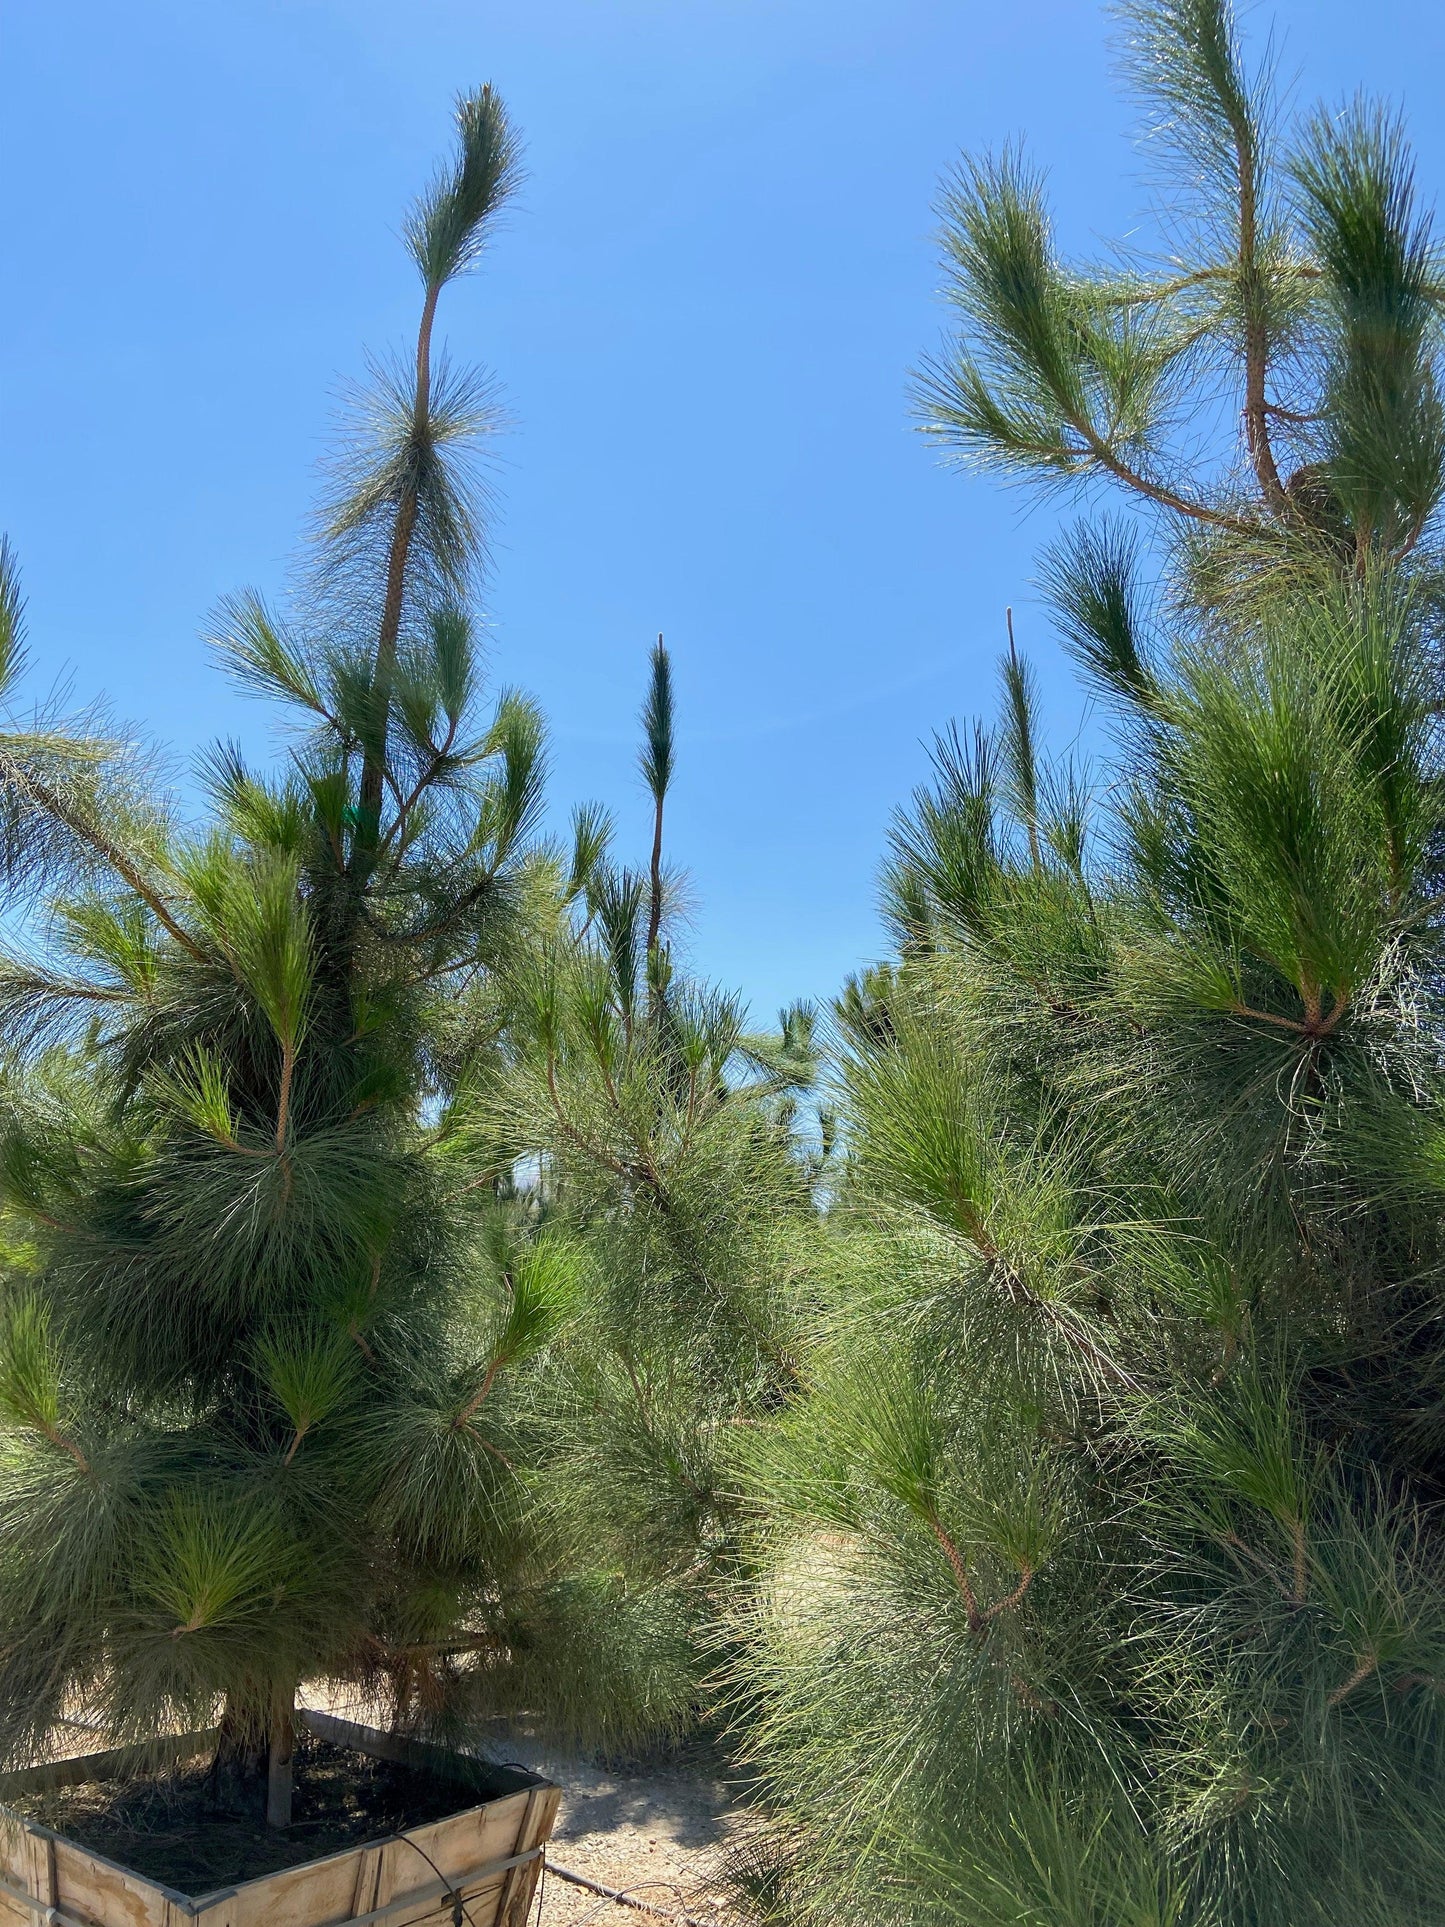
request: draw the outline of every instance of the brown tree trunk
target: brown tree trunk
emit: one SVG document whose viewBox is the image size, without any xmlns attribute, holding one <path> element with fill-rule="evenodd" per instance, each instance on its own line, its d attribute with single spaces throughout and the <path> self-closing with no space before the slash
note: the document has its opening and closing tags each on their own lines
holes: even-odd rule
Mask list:
<svg viewBox="0 0 1445 1927">
<path fill-rule="evenodd" d="M 407 566 L 418 513 L 418 500 L 414 486 L 408 485 L 397 504 L 389 550 L 385 591 L 372 678 L 380 714 L 376 741 L 365 751 L 359 800 L 368 817 L 367 841 L 371 842 L 370 812 L 378 816 L 382 807 L 386 764 L 389 702 L 400 635 Z M 419 437 L 428 427 L 430 408 L 430 347 L 440 284 L 427 286 L 417 341 L 412 435 Z"/>
<path fill-rule="evenodd" d="M 649 957 L 659 943 L 662 909 L 662 863 L 664 799 L 660 794 L 655 801 L 654 828 L 650 867 L 650 891 L 647 951 Z"/>
<path fill-rule="evenodd" d="M 214 1802 L 224 1811 L 254 1818 L 260 1808 L 263 1771 L 263 1750 L 253 1730 L 239 1720 L 229 1705 L 222 1712 L 215 1751 L 209 1772 Z"/>
</svg>

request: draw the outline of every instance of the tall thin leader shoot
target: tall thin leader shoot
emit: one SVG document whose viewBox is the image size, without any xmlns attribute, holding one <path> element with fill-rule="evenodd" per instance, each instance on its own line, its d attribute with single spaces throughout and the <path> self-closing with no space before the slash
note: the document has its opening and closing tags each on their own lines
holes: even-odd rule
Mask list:
<svg viewBox="0 0 1445 1927">
<path fill-rule="evenodd" d="M 641 718 L 644 738 L 639 757 L 640 767 L 653 801 L 653 830 L 649 874 L 649 902 L 646 951 L 650 966 L 657 955 L 664 907 L 663 850 L 664 807 L 673 772 L 674 750 L 674 705 L 670 659 L 661 634 L 651 653 L 651 679 Z"/>
<path fill-rule="evenodd" d="M 363 816 L 362 849 L 367 850 L 380 819 L 393 680 L 415 541 L 432 539 L 433 557 L 445 576 L 455 576 L 464 558 L 451 553 L 440 526 L 448 519 L 447 482 L 439 457 L 440 444 L 433 406 L 432 338 L 439 297 L 448 282 L 474 265 L 486 244 L 491 226 L 519 182 L 519 146 L 499 97 L 489 83 L 476 93 L 459 98 L 456 113 L 458 143 L 455 157 L 413 209 L 405 228 L 406 243 L 421 276 L 424 299 L 415 346 L 411 416 L 392 455 L 384 494 L 390 496 L 391 526 L 372 674 L 373 723 L 365 754 L 359 799 Z"/>
</svg>

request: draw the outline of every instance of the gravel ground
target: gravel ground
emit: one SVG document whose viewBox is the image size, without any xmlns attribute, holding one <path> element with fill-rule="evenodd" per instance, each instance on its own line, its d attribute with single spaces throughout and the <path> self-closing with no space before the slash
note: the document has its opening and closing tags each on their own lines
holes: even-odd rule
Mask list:
<svg viewBox="0 0 1445 1927">
<path fill-rule="evenodd" d="M 722 1870 L 726 1851 L 741 1829 L 738 1811 L 721 1785 L 704 1770 L 685 1765 L 636 1769 L 601 1768 L 515 1740 L 508 1751 L 522 1764 L 556 1781 L 563 1789 L 561 1809 L 548 1854 L 549 1862 L 626 1893 L 664 1914 L 707 1923 L 736 1919 L 728 1908 Z M 641 1927 L 647 1916 L 565 1881 L 553 1870 L 548 1872 L 540 1927 L 580 1927 L 585 1920 L 601 1927 L 619 1927 L 628 1920 Z"/>
</svg>

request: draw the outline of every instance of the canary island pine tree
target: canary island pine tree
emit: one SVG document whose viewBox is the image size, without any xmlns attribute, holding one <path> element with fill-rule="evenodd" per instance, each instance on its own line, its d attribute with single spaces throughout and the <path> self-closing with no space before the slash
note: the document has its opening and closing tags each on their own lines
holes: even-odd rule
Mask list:
<svg viewBox="0 0 1445 1927">
<path fill-rule="evenodd" d="M 551 1341 L 526 1370 L 532 1530 L 554 1562 L 556 1584 L 532 1610 L 535 1632 L 514 1644 L 506 1684 L 514 1706 L 606 1749 L 684 1739 L 707 1725 L 725 1606 L 749 1569 L 739 1459 L 742 1443 L 789 1401 L 799 1379 L 804 1307 L 824 1251 L 817 1195 L 827 1180 L 830 1131 L 807 1096 L 816 1071 L 812 1010 L 794 1006 L 771 1035 L 748 1031 L 740 1001 L 693 980 L 677 961 L 680 880 L 664 862 L 664 811 L 675 760 L 672 666 L 661 640 L 653 651 L 639 762 L 652 810 L 651 851 L 640 871 L 612 859 L 613 827 L 596 809 L 577 813 L 566 914 L 503 975 L 477 981 L 455 1004 L 450 1044 L 480 1167 L 514 1175 L 510 1197 L 498 1196 L 497 1234 L 519 1258 L 543 1248 L 566 1281 Z M 476 1683 L 495 1706 L 497 1680 Z"/>
<path fill-rule="evenodd" d="M 1127 532 L 1087 526 L 1060 545 L 1047 574 L 1059 621 L 1118 744 L 1105 781 L 1039 754 L 1031 671 L 1009 650 L 998 726 L 940 739 L 936 776 L 897 821 L 885 895 L 897 949 L 838 1002 L 847 1157 L 832 1186 L 839 1280 L 805 1353 L 805 1389 L 749 1447 L 761 1576 L 734 1615 L 738 1717 L 774 1832 L 748 1873 L 764 1918 L 923 1927 L 1426 1927 L 1445 1892 L 1445 1530 L 1442 1437 L 1441 783 L 1434 524 L 1440 493 L 1435 252 L 1394 123 L 1367 105 L 1307 121 L 1291 149 L 1261 112 L 1221 4 L 1174 0 L 1126 9 L 1134 60 L 1187 177 L 1189 244 L 1160 276 L 1074 274 L 1056 262 L 1036 186 L 1017 159 L 966 168 L 948 203 L 948 242 L 969 330 L 932 376 L 932 425 L 974 455 L 1043 481 L 1120 482 L 1169 529 L 1162 591 Z M 1241 381 L 1241 435 L 1212 472 L 1199 450 L 1219 369 Z"/>
<path fill-rule="evenodd" d="M 21 603 L 8 556 L 0 601 L 0 671 L 13 713 L 0 747 L 0 857 L 13 906 L 0 976 L 0 1176 L 9 1227 L 0 1323 L 0 1750 L 11 1759 L 50 1743 L 62 1719 L 83 1705 L 130 1739 L 219 1719 L 218 1780 L 288 1824 L 294 1697 L 316 1675 L 392 1687 L 402 1710 L 439 1712 L 451 1683 L 508 1651 L 504 1622 L 539 1569 L 528 1547 L 508 1383 L 549 1332 L 558 1283 L 545 1242 L 514 1266 L 497 1259 L 485 1220 L 496 1186 L 478 1181 L 437 1054 L 440 1019 L 465 985 L 511 967 L 534 903 L 556 905 L 556 862 L 533 835 L 543 770 L 542 727 L 530 704 L 506 693 L 483 715 L 472 612 L 485 536 L 470 448 L 488 425 L 486 386 L 432 347 L 440 295 L 477 260 L 517 179 L 517 143 L 493 90 L 458 101 L 455 150 L 403 230 L 423 291 L 415 353 L 363 399 L 291 617 L 248 594 L 222 609 L 215 644 L 243 685 L 284 705 L 293 739 L 277 775 L 260 774 L 224 746 L 204 761 L 205 820 L 189 822 L 157 782 L 152 758 L 90 727 L 18 720 Z"/>
<path fill-rule="evenodd" d="M 1445 1582 L 1441 1442 L 1440 939 L 1429 847 L 1440 828 L 1439 750 L 1427 654 L 1398 599 L 1356 584 L 1276 610 L 1245 638 L 1179 627 L 1148 663 L 1149 697 L 1121 697 L 1119 783 L 1080 823 L 1078 787 L 1024 750 L 1012 709 L 1020 665 L 1006 658 L 1005 721 L 994 731 L 939 743 L 937 781 L 898 822 L 889 901 L 901 948 L 891 970 L 842 1003 L 848 1153 L 831 1208 L 842 1282 L 805 1355 L 807 1389 L 750 1448 L 764 1575 L 739 1613 L 739 1715 L 784 1856 L 760 1863 L 776 1920 L 1287 1927 L 1337 1921 L 1420 1927 L 1438 1911 L 1445 1734 Z"/>
</svg>

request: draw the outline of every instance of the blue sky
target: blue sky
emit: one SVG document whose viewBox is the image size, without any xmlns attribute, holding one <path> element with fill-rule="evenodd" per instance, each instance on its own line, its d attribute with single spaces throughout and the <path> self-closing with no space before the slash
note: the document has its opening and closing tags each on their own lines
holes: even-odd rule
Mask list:
<svg viewBox="0 0 1445 1927">
<path fill-rule="evenodd" d="M 1022 133 L 1051 172 L 1064 242 L 1081 250 L 1132 225 L 1142 200 L 1127 106 L 1110 87 L 1107 21 L 1089 0 L 404 0 L 20 0 L 7 11 L 2 185 L 8 293 L 0 308 L 0 515 L 24 562 L 39 687 L 63 673 L 187 758 L 223 733 L 265 754 L 267 719 L 221 680 L 199 639 L 208 609 L 239 585 L 279 589 L 312 500 L 340 384 L 415 329 L 416 289 L 395 235 L 405 206 L 446 144 L 453 92 L 490 77 L 526 135 L 529 181 L 481 275 L 449 293 L 441 324 L 454 354 L 494 369 L 507 409 L 488 613 L 493 673 L 536 694 L 552 719 L 555 804 L 596 796 L 614 805 L 639 856 L 645 843 L 634 728 L 650 639 L 661 629 L 674 650 L 682 730 L 669 848 L 693 876 L 692 961 L 747 994 L 761 1017 L 793 994 L 825 995 L 880 944 L 873 885 L 890 811 L 925 771 L 924 741 L 951 717 L 990 708 L 1007 603 L 1040 673 L 1053 740 L 1073 738 L 1081 706 L 1030 590 L 1035 558 L 1056 517 L 990 481 L 945 470 L 909 424 L 906 374 L 940 336 L 932 208 L 939 176 L 960 153 Z M 1404 102 L 1429 190 L 1445 178 L 1445 129 L 1439 110 L 1445 11 L 1414 0 L 1291 0 L 1248 16 L 1257 34 L 1272 20 L 1302 97 L 1339 98 L 1362 85 Z"/>
</svg>

